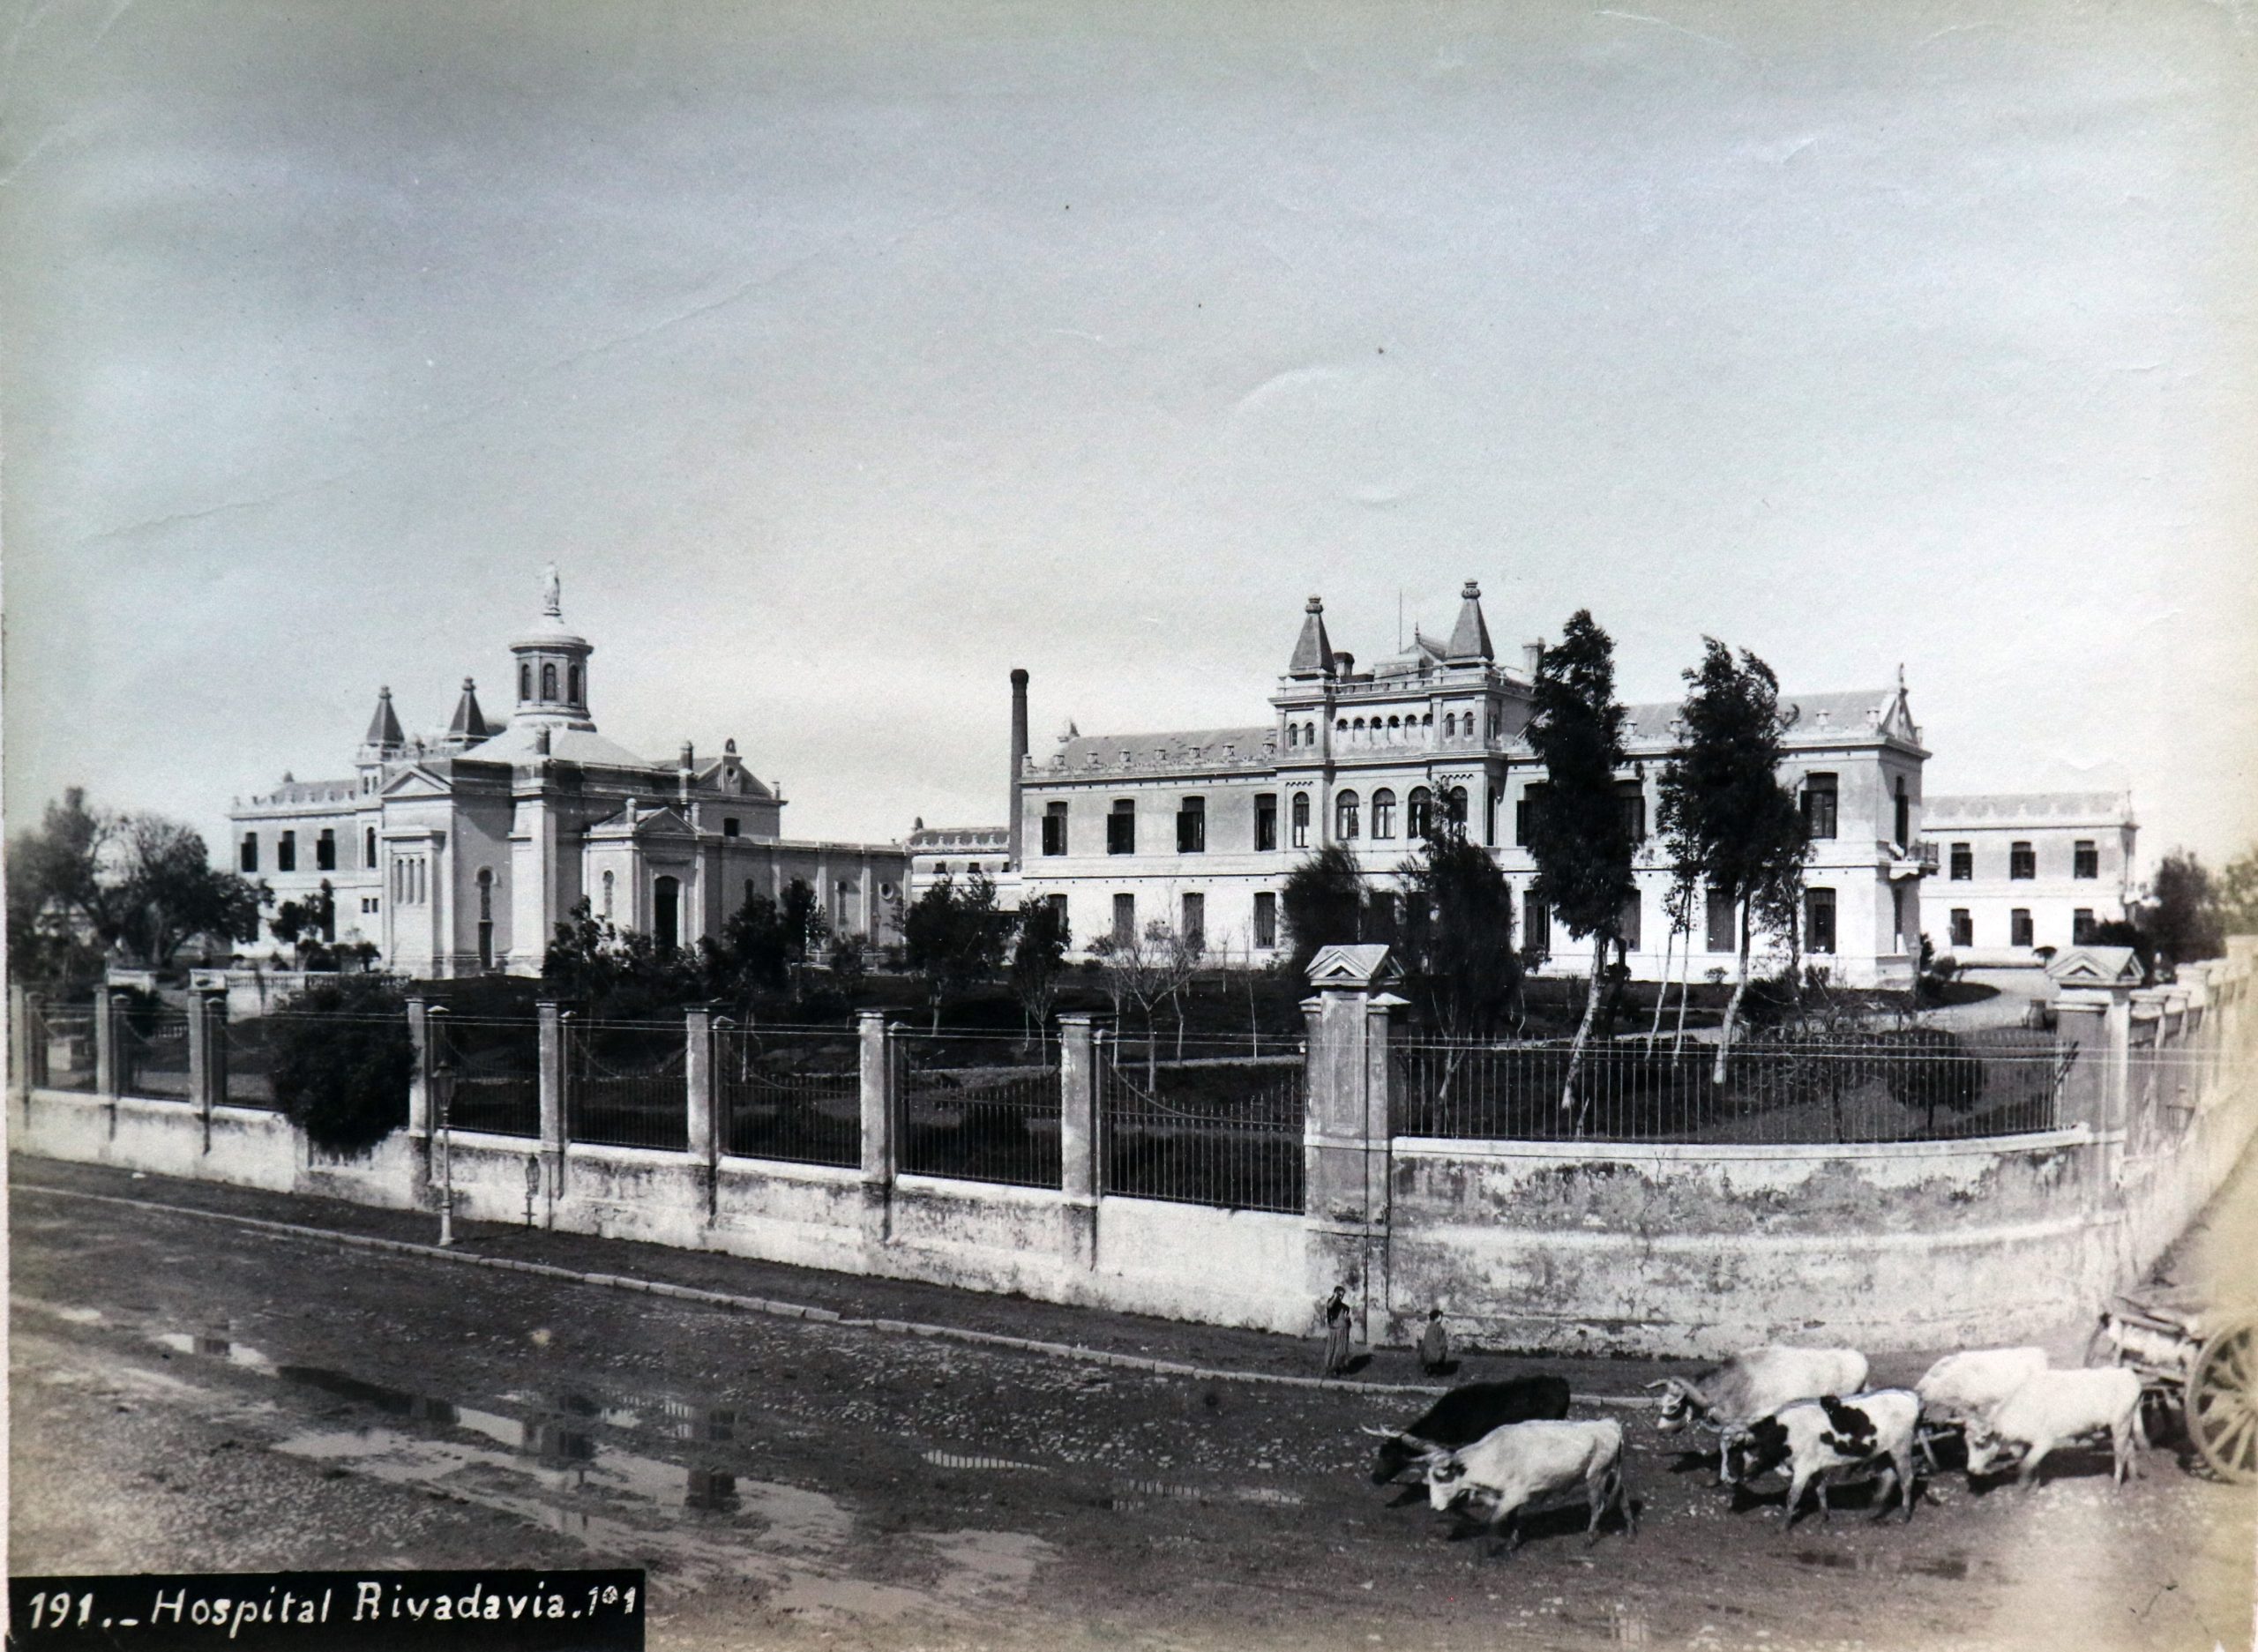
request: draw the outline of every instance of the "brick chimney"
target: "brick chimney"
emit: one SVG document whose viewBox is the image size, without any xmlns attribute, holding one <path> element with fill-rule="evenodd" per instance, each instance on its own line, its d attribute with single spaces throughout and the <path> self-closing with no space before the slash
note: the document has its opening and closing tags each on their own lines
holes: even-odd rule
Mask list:
<svg viewBox="0 0 2258 1652">
<path fill-rule="evenodd" d="M 1029 730 L 1028 690 L 1029 673 L 1024 669 L 1014 669 L 1011 671 L 1012 706 L 1007 866 L 1013 871 L 1021 869 L 1023 835 L 1022 810 L 1023 774 L 1029 748 Z"/>
</svg>

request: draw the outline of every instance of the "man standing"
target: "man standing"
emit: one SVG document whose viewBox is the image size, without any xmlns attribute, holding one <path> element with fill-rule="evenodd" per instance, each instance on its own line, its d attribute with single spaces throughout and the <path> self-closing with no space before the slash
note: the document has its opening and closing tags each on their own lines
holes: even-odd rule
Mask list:
<svg viewBox="0 0 2258 1652">
<path fill-rule="evenodd" d="M 1433 1308 L 1419 1341 L 1417 1350 L 1423 1372 L 1429 1376 L 1442 1375 L 1448 1360 L 1448 1339 L 1439 1308 Z"/>
<path fill-rule="evenodd" d="M 1330 1378 L 1345 1372 L 1349 1358 L 1350 1312 L 1347 1306 L 1345 1284 L 1337 1284 L 1321 1309 L 1326 1338 L 1322 1375 Z"/>
</svg>

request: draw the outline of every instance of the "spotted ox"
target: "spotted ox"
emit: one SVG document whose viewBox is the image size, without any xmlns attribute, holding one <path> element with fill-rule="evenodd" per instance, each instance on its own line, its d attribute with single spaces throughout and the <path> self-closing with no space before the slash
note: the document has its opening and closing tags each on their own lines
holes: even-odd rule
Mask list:
<svg viewBox="0 0 2258 1652">
<path fill-rule="evenodd" d="M 1784 1469 L 1791 1479 L 1781 1524 L 1783 1532 L 1792 1524 L 1806 1491 L 1815 1485 L 1822 1519 L 1828 1515 L 1828 1485 L 1877 1472 L 1884 1483 L 1874 1502 L 1874 1518 L 1884 1515 L 1892 1490 L 1900 1495 L 1906 1521 L 1911 1518 L 1916 1491 L 1912 1455 L 1921 1409 L 1920 1397 L 1911 1390 L 1893 1388 L 1796 1402 L 1749 1423 L 1723 1449 L 1722 1473 L 1735 1486 L 1776 1469 Z"/>
</svg>

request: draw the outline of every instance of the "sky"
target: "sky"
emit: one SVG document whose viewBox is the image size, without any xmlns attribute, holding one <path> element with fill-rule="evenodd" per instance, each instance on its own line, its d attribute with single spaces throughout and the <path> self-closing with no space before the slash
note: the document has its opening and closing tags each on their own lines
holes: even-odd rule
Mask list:
<svg viewBox="0 0 2258 1652">
<path fill-rule="evenodd" d="M 1793 692 L 1909 684 L 1931 791 L 2132 789 L 2147 859 L 2178 843 L 2222 860 L 2258 833 L 2258 11 L 2206 0 L 1675 4 L 428 4 L 423 0 L 37 0 L 11 10 L 0 84 L 0 554 L 4 554 L 4 807 L 16 826 L 68 784 L 223 835 L 231 796 L 345 773 L 384 684 L 412 730 L 443 727 L 466 674 L 506 710 L 508 652 L 555 562 L 604 733 L 655 758 L 734 738 L 758 774 L 783 781 L 788 833 L 870 840 L 1003 818 L 1010 669 L 1030 669 L 1037 752 L 1069 717 L 1086 733 L 1259 722 L 1314 592 L 1337 645 L 1369 660 L 1394 647 L 1399 615 L 1443 631 L 1473 578 L 1504 657 L 1587 607 L 1614 636 L 1626 699 L 1674 699 L 1706 633 L 1758 652 Z"/>
</svg>

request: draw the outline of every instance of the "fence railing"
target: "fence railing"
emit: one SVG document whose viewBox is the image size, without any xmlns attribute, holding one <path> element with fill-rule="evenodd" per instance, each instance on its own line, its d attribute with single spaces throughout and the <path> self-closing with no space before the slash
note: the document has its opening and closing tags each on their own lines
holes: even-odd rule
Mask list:
<svg viewBox="0 0 2258 1652">
<path fill-rule="evenodd" d="M 1757 1042 L 1735 1044 L 1722 1083 L 1713 1080 L 1714 1046 L 1688 1044 L 1675 1056 L 1667 1042 L 1619 1041 L 1587 1047 L 1570 1088 L 1571 1049 L 1563 1042 L 1499 1047 L 1405 1043 L 1392 1047 L 1394 1129 L 1402 1135 L 1514 1140 L 1638 1140 L 1724 1144 L 1853 1143 L 2019 1134 L 2053 1129 L 2072 1051 L 2046 1035 L 2000 1028 L 2001 1036 L 1912 1034 L 1855 1042 Z"/>
<path fill-rule="evenodd" d="M 273 1078 L 275 1022 L 263 1016 L 238 1021 L 212 1021 L 215 1037 L 222 1041 L 216 1067 L 220 1080 L 214 1098 L 232 1106 L 269 1110 L 277 1106 Z"/>
<path fill-rule="evenodd" d="M 564 1018 L 565 1095 L 564 1121 L 568 1140 L 585 1143 L 682 1152 L 687 1148 L 686 1045 L 683 1023 L 609 1023 Z"/>
<path fill-rule="evenodd" d="M 1061 1185 L 1061 1090 L 1058 1067 L 1015 1064 L 1016 1048 L 983 1062 L 962 1038 L 949 1038 L 942 1047 L 924 1035 L 903 1033 L 892 1039 L 902 1131 L 899 1163 L 906 1172 L 1055 1189 Z"/>
<path fill-rule="evenodd" d="M 856 1036 L 832 1029 L 764 1029 L 722 1024 L 714 1028 L 714 1102 L 723 1151 L 732 1155 L 849 1168 L 860 1164 L 862 1130 L 860 1050 Z"/>
<path fill-rule="evenodd" d="M 119 1015 L 115 1018 L 118 1082 L 123 1093 L 153 1099 L 188 1101 L 192 1095 L 188 1016 L 178 1011 L 164 1011 L 145 1019 L 136 1015 Z"/>
<path fill-rule="evenodd" d="M 539 1029 L 535 1023 L 513 1020 L 483 1020 L 450 1015 L 435 1019 L 437 1055 L 451 1075 L 450 1123 L 452 1128 L 533 1138 L 541 1134 Z"/>
<path fill-rule="evenodd" d="M 1299 1212 L 1305 1206 L 1305 1060 L 1301 1055 L 1147 1062 L 1110 1038 L 1100 1040 L 1097 1062 L 1101 1192 L 1122 1195 L 1244 1209 Z"/>
<path fill-rule="evenodd" d="M 48 1005 L 34 1002 L 28 1005 L 28 1064 L 33 1086 L 68 1091 L 93 1092 L 97 1085 L 97 1045 L 93 1012 L 89 1006 Z"/>
</svg>

